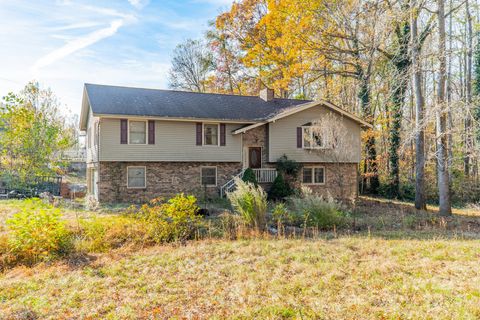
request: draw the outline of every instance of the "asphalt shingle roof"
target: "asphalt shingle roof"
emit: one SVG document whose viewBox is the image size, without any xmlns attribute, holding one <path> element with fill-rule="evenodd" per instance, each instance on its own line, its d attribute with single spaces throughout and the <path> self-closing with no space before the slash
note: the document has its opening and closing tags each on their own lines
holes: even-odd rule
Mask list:
<svg viewBox="0 0 480 320">
<path fill-rule="evenodd" d="M 246 96 L 198 93 L 178 91 L 126 87 L 91 84 L 85 84 L 88 100 L 94 114 L 113 115 L 147 116 L 181 118 L 193 118 L 227 120 L 261 121 L 269 118 L 289 108 L 309 102 L 309 100 L 275 99 L 267 102 L 256 96 Z"/>
</svg>

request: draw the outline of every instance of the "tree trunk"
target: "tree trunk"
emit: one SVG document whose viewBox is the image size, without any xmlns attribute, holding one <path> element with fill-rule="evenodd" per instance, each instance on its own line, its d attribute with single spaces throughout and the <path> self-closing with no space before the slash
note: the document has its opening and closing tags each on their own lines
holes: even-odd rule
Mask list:
<svg viewBox="0 0 480 320">
<path fill-rule="evenodd" d="M 390 192 L 392 196 L 396 197 L 400 196 L 399 159 L 399 153 L 401 134 L 402 109 L 404 104 L 405 97 L 405 93 L 408 87 L 409 79 L 408 73 L 411 63 L 409 51 L 410 33 L 410 24 L 408 18 L 400 23 L 397 27 L 396 33 L 397 49 L 391 61 L 395 70 L 395 74 L 392 83 L 391 106 L 390 110 L 391 118 L 389 132 L 389 150 L 390 182 Z M 410 6 L 407 0 L 402 6 L 402 10 L 410 10 Z"/>
<path fill-rule="evenodd" d="M 471 127 L 471 123 L 470 110 L 472 102 L 472 40 L 473 36 L 472 23 L 472 18 L 470 12 L 469 2 L 470 1 L 466 0 L 466 9 L 467 31 L 467 48 L 466 71 L 466 109 L 464 122 L 465 130 L 465 137 L 464 172 L 466 177 L 469 177 L 470 171 L 470 163 L 471 151 L 473 146 L 472 142 Z"/>
<path fill-rule="evenodd" d="M 438 46 L 439 50 L 438 54 L 439 64 L 436 113 L 436 123 L 437 159 L 437 168 L 439 199 L 439 213 L 442 215 L 451 215 L 450 189 L 447 157 L 448 151 L 446 125 L 445 102 L 446 66 L 446 48 L 445 41 L 446 37 L 445 28 L 445 19 L 444 0 L 437 0 L 438 8 L 437 14 L 438 18 L 439 45 Z"/>
<path fill-rule="evenodd" d="M 453 18 L 453 14 L 449 14 L 449 30 L 448 34 L 449 38 L 448 63 L 448 67 L 446 85 L 447 113 L 447 141 L 448 145 L 453 146 L 453 134 L 452 136 L 453 120 L 451 111 L 452 105 L 451 106 L 452 95 L 452 71 L 451 73 L 452 65 L 452 55 L 453 33 L 453 28 L 452 22 Z M 452 175 L 453 153 L 453 147 L 449 147 L 448 160 L 449 175 L 450 183 L 452 180 Z M 449 0 L 449 7 L 451 11 L 453 1 Z"/>
<path fill-rule="evenodd" d="M 369 181 L 369 192 L 375 194 L 378 192 L 379 183 L 377 161 L 376 157 L 377 157 L 375 145 L 375 138 L 374 134 L 373 129 L 369 129 L 366 144 L 366 155 L 365 162 L 366 166 L 364 166 L 365 174 L 371 174 Z M 370 103 L 370 94 L 369 77 L 365 76 L 363 70 L 359 67 L 359 77 L 360 83 L 359 94 L 358 94 L 360 101 L 363 115 L 366 121 L 373 125 L 373 116 Z M 363 182 L 365 186 L 366 184 L 367 178 L 365 178 Z"/>
<path fill-rule="evenodd" d="M 422 90 L 422 81 L 421 68 L 419 58 L 419 47 L 417 21 L 417 17 L 418 13 L 415 6 L 412 6 L 411 15 L 411 34 L 413 77 L 413 89 L 415 97 L 415 105 L 416 109 L 415 120 L 415 172 L 415 187 L 416 191 L 415 196 L 415 207 L 420 210 L 426 210 L 425 181 L 425 145 L 424 122 L 424 98 Z"/>
</svg>

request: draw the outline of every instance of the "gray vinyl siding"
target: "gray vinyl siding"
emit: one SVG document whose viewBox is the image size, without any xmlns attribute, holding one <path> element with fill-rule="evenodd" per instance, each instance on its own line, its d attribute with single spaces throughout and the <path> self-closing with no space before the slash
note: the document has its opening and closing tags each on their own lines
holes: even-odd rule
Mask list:
<svg viewBox="0 0 480 320">
<path fill-rule="evenodd" d="M 120 119 L 101 118 L 100 125 L 100 161 L 147 161 L 151 162 L 158 161 L 185 162 L 202 162 L 206 161 L 217 162 L 241 162 L 242 156 L 242 139 L 241 135 L 231 135 L 232 131 L 241 127 L 241 124 L 226 124 L 226 146 L 196 146 L 196 122 L 168 121 L 163 121 L 159 120 L 155 121 L 155 145 L 133 145 L 120 143 Z"/>
<path fill-rule="evenodd" d="M 342 118 L 345 122 L 348 133 L 347 135 L 345 152 L 341 152 L 341 156 L 332 156 L 331 151 L 327 150 L 317 151 L 319 150 L 309 150 L 297 148 L 297 141 L 296 128 L 325 116 L 329 112 L 333 112 L 323 106 L 317 106 L 294 114 L 276 121 L 269 124 L 269 153 L 269 162 L 274 162 L 280 157 L 285 154 L 289 158 L 301 162 L 335 162 L 339 161 L 347 163 L 356 163 L 360 162 L 361 156 L 361 129 L 359 124 L 345 117 Z"/>
</svg>

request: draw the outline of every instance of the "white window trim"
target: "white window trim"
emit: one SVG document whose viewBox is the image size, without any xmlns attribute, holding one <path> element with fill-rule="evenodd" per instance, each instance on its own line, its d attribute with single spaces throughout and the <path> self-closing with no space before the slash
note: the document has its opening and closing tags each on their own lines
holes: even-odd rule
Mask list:
<svg viewBox="0 0 480 320">
<path fill-rule="evenodd" d="M 302 184 L 307 185 L 325 185 L 326 181 L 326 171 L 325 166 L 304 166 L 302 170 Z M 303 182 L 303 170 L 305 169 L 311 169 L 312 171 L 312 181 L 311 183 L 307 183 Z M 315 179 L 315 172 L 314 172 L 316 168 L 323 168 L 323 182 L 321 183 L 316 182 Z"/>
<path fill-rule="evenodd" d="M 218 184 L 218 171 L 217 166 L 201 166 L 200 169 L 200 183 L 202 187 L 205 186 L 203 183 L 202 184 L 203 177 L 202 173 L 203 169 L 212 168 L 216 169 L 215 170 L 215 184 L 207 184 L 206 186 L 209 187 L 216 187 Z"/>
<path fill-rule="evenodd" d="M 220 146 L 220 123 L 217 123 L 206 122 L 202 123 L 202 145 L 208 147 L 213 147 Z M 217 127 L 217 143 L 216 145 L 212 144 L 208 144 L 208 146 L 205 142 L 205 126 L 207 125 L 216 125 Z"/>
<path fill-rule="evenodd" d="M 146 172 L 146 166 L 127 166 L 127 172 L 126 170 L 127 178 L 127 189 L 145 189 L 147 187 Z M 143 168 L 144 170 L 144 186 L 140 187 L 130 187 L 129 184 L 129 179 L 128 170 L 131 168 Z"/>
<path fill-rule="evenodd" d="M 128 119 L 127 134 L 127 141 L 128 145 L 147 145 L 148 143 L 148 120 L 142 120 Z M 145 143 L 142 144 L 138 143 L 130 143 L 130 123 L 131 121 L 136 122 L 145 122 Z"/>
<path fill-rule="evenodd" d="M 309 130 L 310 140 L 311 145 L 313 141 L 313 131 L 311 130 L 312 126 L 302 126 L 302 149 L 313 150 L 318 150 L 329 149 L 326 145 L 326 141 L 323 141 L 324 146 L 314 146 L 306 147 L 305 144 L 305 130 L 303 129 L 311 129 Z"/>
</svg>

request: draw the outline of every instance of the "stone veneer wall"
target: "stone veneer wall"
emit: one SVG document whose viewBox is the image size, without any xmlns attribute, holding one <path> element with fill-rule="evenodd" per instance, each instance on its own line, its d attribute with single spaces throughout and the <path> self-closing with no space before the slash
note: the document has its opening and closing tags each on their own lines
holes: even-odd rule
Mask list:
<svg viewBox="0 0 480 320">
<path fill-rule="evenodd" d="M 243 134 L 243 145 L 244 149 L 248 149 L 248 147 L 262 147 L 262 167 L 267 167 L 268 157 L 268 148 L 267 125 L 263 125 L 256 128 L 249 130 Z M 248 152 L 247 154 L 244 156 L 248 156 Z"/>
<path fill-rule="evenodd" d="M 315 193 L 325 196 L 329 194 L 335 198 L 340 199 L 345 199 L 350 200 L 355 199 L 358 195 L 358 164 L 354 163 L 303 163 L 304 167 L 325 166 L 325 185 L 306 185 Z M 299 180 L 301 183 L 302 179 L 302 174 L 301 172 Z"/>
<path fill-rule="evenodd" d="M 229 163 L 195 162 L 99 162 L 99 201 L 104 203 L 121 202 L 125 203 L 144 202 L 157 197 L 163 196 L 167 197 L 182 192 L 190 194 L 194 194 L 202 198 L 204 190 L 201 184 L 201 167 L 206 166 L 217 166 L 217 187 L 207 187 L 207 191 L 210 196 L 218 196 L 219 187 L 229 180 L 243 168 L 241 162 Z M 146 166 L 146 189 L 127 189 L 127 166 Z"/>
</svg>

